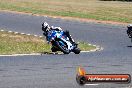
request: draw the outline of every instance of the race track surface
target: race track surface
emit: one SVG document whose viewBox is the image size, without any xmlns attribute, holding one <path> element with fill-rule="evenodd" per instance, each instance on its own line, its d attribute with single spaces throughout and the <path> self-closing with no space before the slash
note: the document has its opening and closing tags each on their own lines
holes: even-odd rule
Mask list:
<svg viewBox="0 0 132 88">
<path fill-rule="evenodd" d="M 118 74 L 123 73 L 131 74 L 132 76 L 132 47 L 127 47 L 132 45 L 129 38 L 127 37 L 126 32 L 126 27 L 124 26 L 106 24 L 94 23 L 88 23 L 76 21 L 72 21 L 64 20 L 58 18 L 54 19 L 55 18 L 49 18 L 41 16 L 36 16 L 17 14 L 5 12 L 0 12 L 0 28 L 3 28 L 7 30 L 15 31 L 23 33 L 27 33 L 38 35 L 42 35 L 41 27 L 41 23 L 45 21 L 46 21 L 51 25 L 60 26 L 64 29 L 65 29 L 69 30 L 71 34 L 76 41 L 83 41 L 98 45 L 104 48 L 104 49 L 105 50 L 88 53 L 82 53 L 78 55 L 76 55 L 72 53 L 68 55 L 45 55 L 39 56 L 41 55 L 33 56 L 20 56 L 4 57 L 0 57 L 0 88 L 132 88 L 132 84 L 104 84 L 94 85 L 96 86 L 89 85 L 81 86 L 76 83 L 76 78 L 75 80 L 76 75 L 77 67 L 81 65 L 85 68 L 88 73 L 114 73 Z"/>
</svg>

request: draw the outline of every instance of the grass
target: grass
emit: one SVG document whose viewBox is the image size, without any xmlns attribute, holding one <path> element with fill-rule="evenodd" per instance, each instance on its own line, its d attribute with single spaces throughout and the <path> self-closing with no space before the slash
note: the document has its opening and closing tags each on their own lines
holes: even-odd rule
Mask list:
<svg viewBox="0 0 132 88">
<path fill-rule="evenodd" d="M 29 13 L 45 15 L 58 16 L 72 17 L 83 18 L 94 19 L 98 20 L 113 21 L 121 22 L 132 23 L 132 6 L 132 2 L 128 2 L 114 1 L 108 1 L 90 0 L 0 0 L 0 9 L 3 10 L 9 10 L 14 11 L 25 12 Z"/>
<path fill-rule="evenodd" d="M 81 43 L 78 43 L 79 48 L 83 51 L 86 51 L 95 49 L 97 47 L 87 44 L 89 43 L 83 42 L 79 42 Z"/>
<path fill-rule="evenodd" d="M 51 52 L 50 47 L 49 43 L 48 45 L 44 38 L 36 37 L 32 35 L 29 36 L 20 34 L 10 33 L 9 33 L 5 31 L 1 32 L 0 33 L 0 53 L 1 55 L 8 54 L 23 54 L 36 53 Z M 95 47 L 91 45 L 91 46 L 86 43 L 79 43 L 79 47 L 84 51 L 84 50 L 88 51 L 87 50 L 95 49 L 97 47 Z"/>
<path fill-rule="evenodd" d="M 37 37 L 24 35 L 11 33 L 8 33 L 4 31 L 5 32 L 0 32 L 0 54 L 18 54 L 33 53 L 40 52 L 44 51 L 49 52 L 50 46 L 48 44 L 47 45 L 45 41 L 42 40 L 44 39 Z"/>
</svg>

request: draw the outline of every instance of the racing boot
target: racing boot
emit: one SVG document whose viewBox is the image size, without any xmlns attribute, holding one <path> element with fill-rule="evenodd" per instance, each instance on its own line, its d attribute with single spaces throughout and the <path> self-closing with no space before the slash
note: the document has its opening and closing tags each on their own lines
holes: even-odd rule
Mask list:
<svg viewBox="0 0 132 88">
<path fill-rule="evenodd" d="M 57 52 L 58 50 L 54 47 L 52 45 L 51 51 L 53 52 Z"/>
<path fill-rule="evenodd" d="M 78 44 L 76 43 L 75 42 L 69 33 L 70 32 L 66 30 L 65 33 L 69 39 L 70 41 L 73 45 L 73 46 L 77 47 Z"/>
</svg>

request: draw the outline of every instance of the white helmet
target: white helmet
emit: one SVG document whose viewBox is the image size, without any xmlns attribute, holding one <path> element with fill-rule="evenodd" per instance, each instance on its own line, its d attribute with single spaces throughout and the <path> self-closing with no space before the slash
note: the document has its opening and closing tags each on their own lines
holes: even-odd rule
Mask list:
<svg viewBox="0 0 132 88">
<path fill-rule="evenodd" d="M 45 22 L 41 25 L 43 26 L 43 31 L 49 31 L 50 27 L 47 22 Z"/>
<path fill-rule="evenodd" d="M 132 24 L 130 24 L 126 27 L 131 28 L 132 28 Z"/>
</svg>

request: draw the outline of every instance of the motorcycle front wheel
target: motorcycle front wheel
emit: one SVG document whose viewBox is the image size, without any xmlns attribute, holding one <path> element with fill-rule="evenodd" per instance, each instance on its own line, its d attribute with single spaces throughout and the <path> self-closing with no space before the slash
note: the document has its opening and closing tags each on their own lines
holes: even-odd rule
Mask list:
<svg viewBox="0 0 132 88">
<path fill-rule="evenodd" d="M 76 48 L 72 51 L 76 54 L 79 54 L 81 50 L 78 48 Z"/>
</svg>

